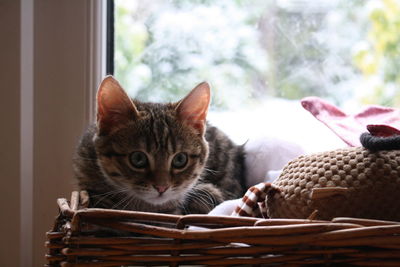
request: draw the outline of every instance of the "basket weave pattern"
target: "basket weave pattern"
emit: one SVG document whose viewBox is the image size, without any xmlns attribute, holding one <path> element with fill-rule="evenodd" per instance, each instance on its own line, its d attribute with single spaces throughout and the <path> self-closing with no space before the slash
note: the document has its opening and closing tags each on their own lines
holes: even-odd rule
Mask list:
<svg viewBox="0 0 400 267">
<path fill-rule="evenodd" d="M 301 156 L 287 164 L 279 178 L 272 183 L 281 191 L 268 199 L 267 204 L 269 218 L 307 218 L 314 210 L 318 210 L 317 219 L 328 220 L 340 216 L 386 220 L 400 221 L 400 150 L 371 152 L 361 147 L 348 148 L 325 152 L 312 155 Z"/>
<path fill-rule="evenodd" d="M 400 222 L 395 222 L 348 218 L 336 218 L 331 221 L 324 221 L 297 219 L 261 219 L 257 218 L 197 215 L 182 216 L 129 211 L 111 210 L 86 208 L 88 199 L 86 192 L 73 192 L 70 203 L 65 199 L 58 199 L 60 211 L 53 229 L 47 233 L 47 256 L 48 266 L 154 266 L 167 265 L 171 266 L 200 265 L 227 266 L 246 264 L 247 265 L 268 265 L 301 266 L 309 264 L 337 264 L 342 263 L 363 266 L 398 266 L 400 258 Z M 130 235 L 117 235 L 116 231 L 124 231 Z M 113 230 L 105 234 L 105 228 Z"/>
</svg>

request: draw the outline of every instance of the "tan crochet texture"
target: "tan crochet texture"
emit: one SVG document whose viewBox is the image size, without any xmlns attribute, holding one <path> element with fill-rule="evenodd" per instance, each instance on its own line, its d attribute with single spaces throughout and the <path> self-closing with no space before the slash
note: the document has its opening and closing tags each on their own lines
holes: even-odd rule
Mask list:
<svg viewBox="0 0 400 267">
<path fill-rule="evenodd" d="M 272 218 L 307 218 L 313 211 L 318 210 L 316 219 L 330 220 L 335 217 L 354 217 L 400 221 L 400 150 L 371 152 L 362 148 L 347 148 L 306 156 L 302 156 L 288 163 L 279 178 L 273 183 L 281 192 L 267 198 L 267 205 L 268 215 Z"/>
</svg>

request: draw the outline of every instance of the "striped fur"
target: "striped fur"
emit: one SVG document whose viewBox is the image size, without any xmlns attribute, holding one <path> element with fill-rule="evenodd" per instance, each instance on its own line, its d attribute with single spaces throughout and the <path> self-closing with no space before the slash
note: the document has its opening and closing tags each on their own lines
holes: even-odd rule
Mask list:
<svg viewBox="0 0 400 267">
<path fill-rule="evenodd" d="M 81 139 L 73 161 L 75 174 L 80 189 L 88 191 L 91 197 L 90 206 L 95 207 L 169 213 L 173 214 L 206 213 L 224 200 L 242 197 L 244 184 L 244 156 L 243 147 L 235 145 L 228 137 L 216 128 L 207 124 L 205 133 L 201 134 L 195 129 L 180 119 L 177 113 L 177 106 L 181 102 L 164 104 L 152 103 L 144 103 L 132 100 L 139 114 L 138 118 L 126 120 L 118 129 L 107 134 L 101 133 L 97 125 L 91 125 Z M 129 158 L 132 152 L 138 150 L 145 151 L 149 161 L 148 168 L 138 170 L 133 168 Z M 171 168 L 171 157 L 182 151 L 186 152 L 189 160 L 185 168 L 178 170 Z M 170 185 L 167 191 L 161 194 L 154 189 L 154 184 L 166 184 Z"/>
</svg>

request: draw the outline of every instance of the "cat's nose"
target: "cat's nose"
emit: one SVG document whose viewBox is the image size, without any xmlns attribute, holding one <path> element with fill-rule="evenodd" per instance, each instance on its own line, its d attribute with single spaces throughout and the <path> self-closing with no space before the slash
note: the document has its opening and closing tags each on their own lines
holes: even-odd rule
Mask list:
<svg viewBox="0 0 400 267">
<path fill-rule="evenodd" d="M 153 186 L 157 191 L 158 192 L 161 194 L 165 192 L 169 187 L 170 186 L 162 185 L 153 185 Z"/>
</svg>

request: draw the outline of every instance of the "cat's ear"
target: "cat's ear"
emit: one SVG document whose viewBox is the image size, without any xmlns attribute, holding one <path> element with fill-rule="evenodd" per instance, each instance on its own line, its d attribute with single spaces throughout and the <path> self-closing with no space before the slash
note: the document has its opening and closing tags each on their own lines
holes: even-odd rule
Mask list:
<svg viewBox="0 0 400 267">
<path fill-rule="evenodd" d="M 178 117 L 183 121 L 199 131 L 200 134 L 204 134 L 205 128 L 206 118 L 211 98 L 210 87 L 208 83 L 204 82 L 195 87 L 187 96 L 178 103 L 177 110 Z"/>
<path fill-rule="evenodd" d="M 97 127 L 100 135 L 107 134 L 114 130 L 119 128 L 125 124 L 130 120 L 134 119 L 138 116 L 138 112 L 135 106 L 132 101 L 118 82 L 118 81 L 111 76 L 106 76 L 103 80 L 100 85 L 97 94 Z"/>
</svg>

